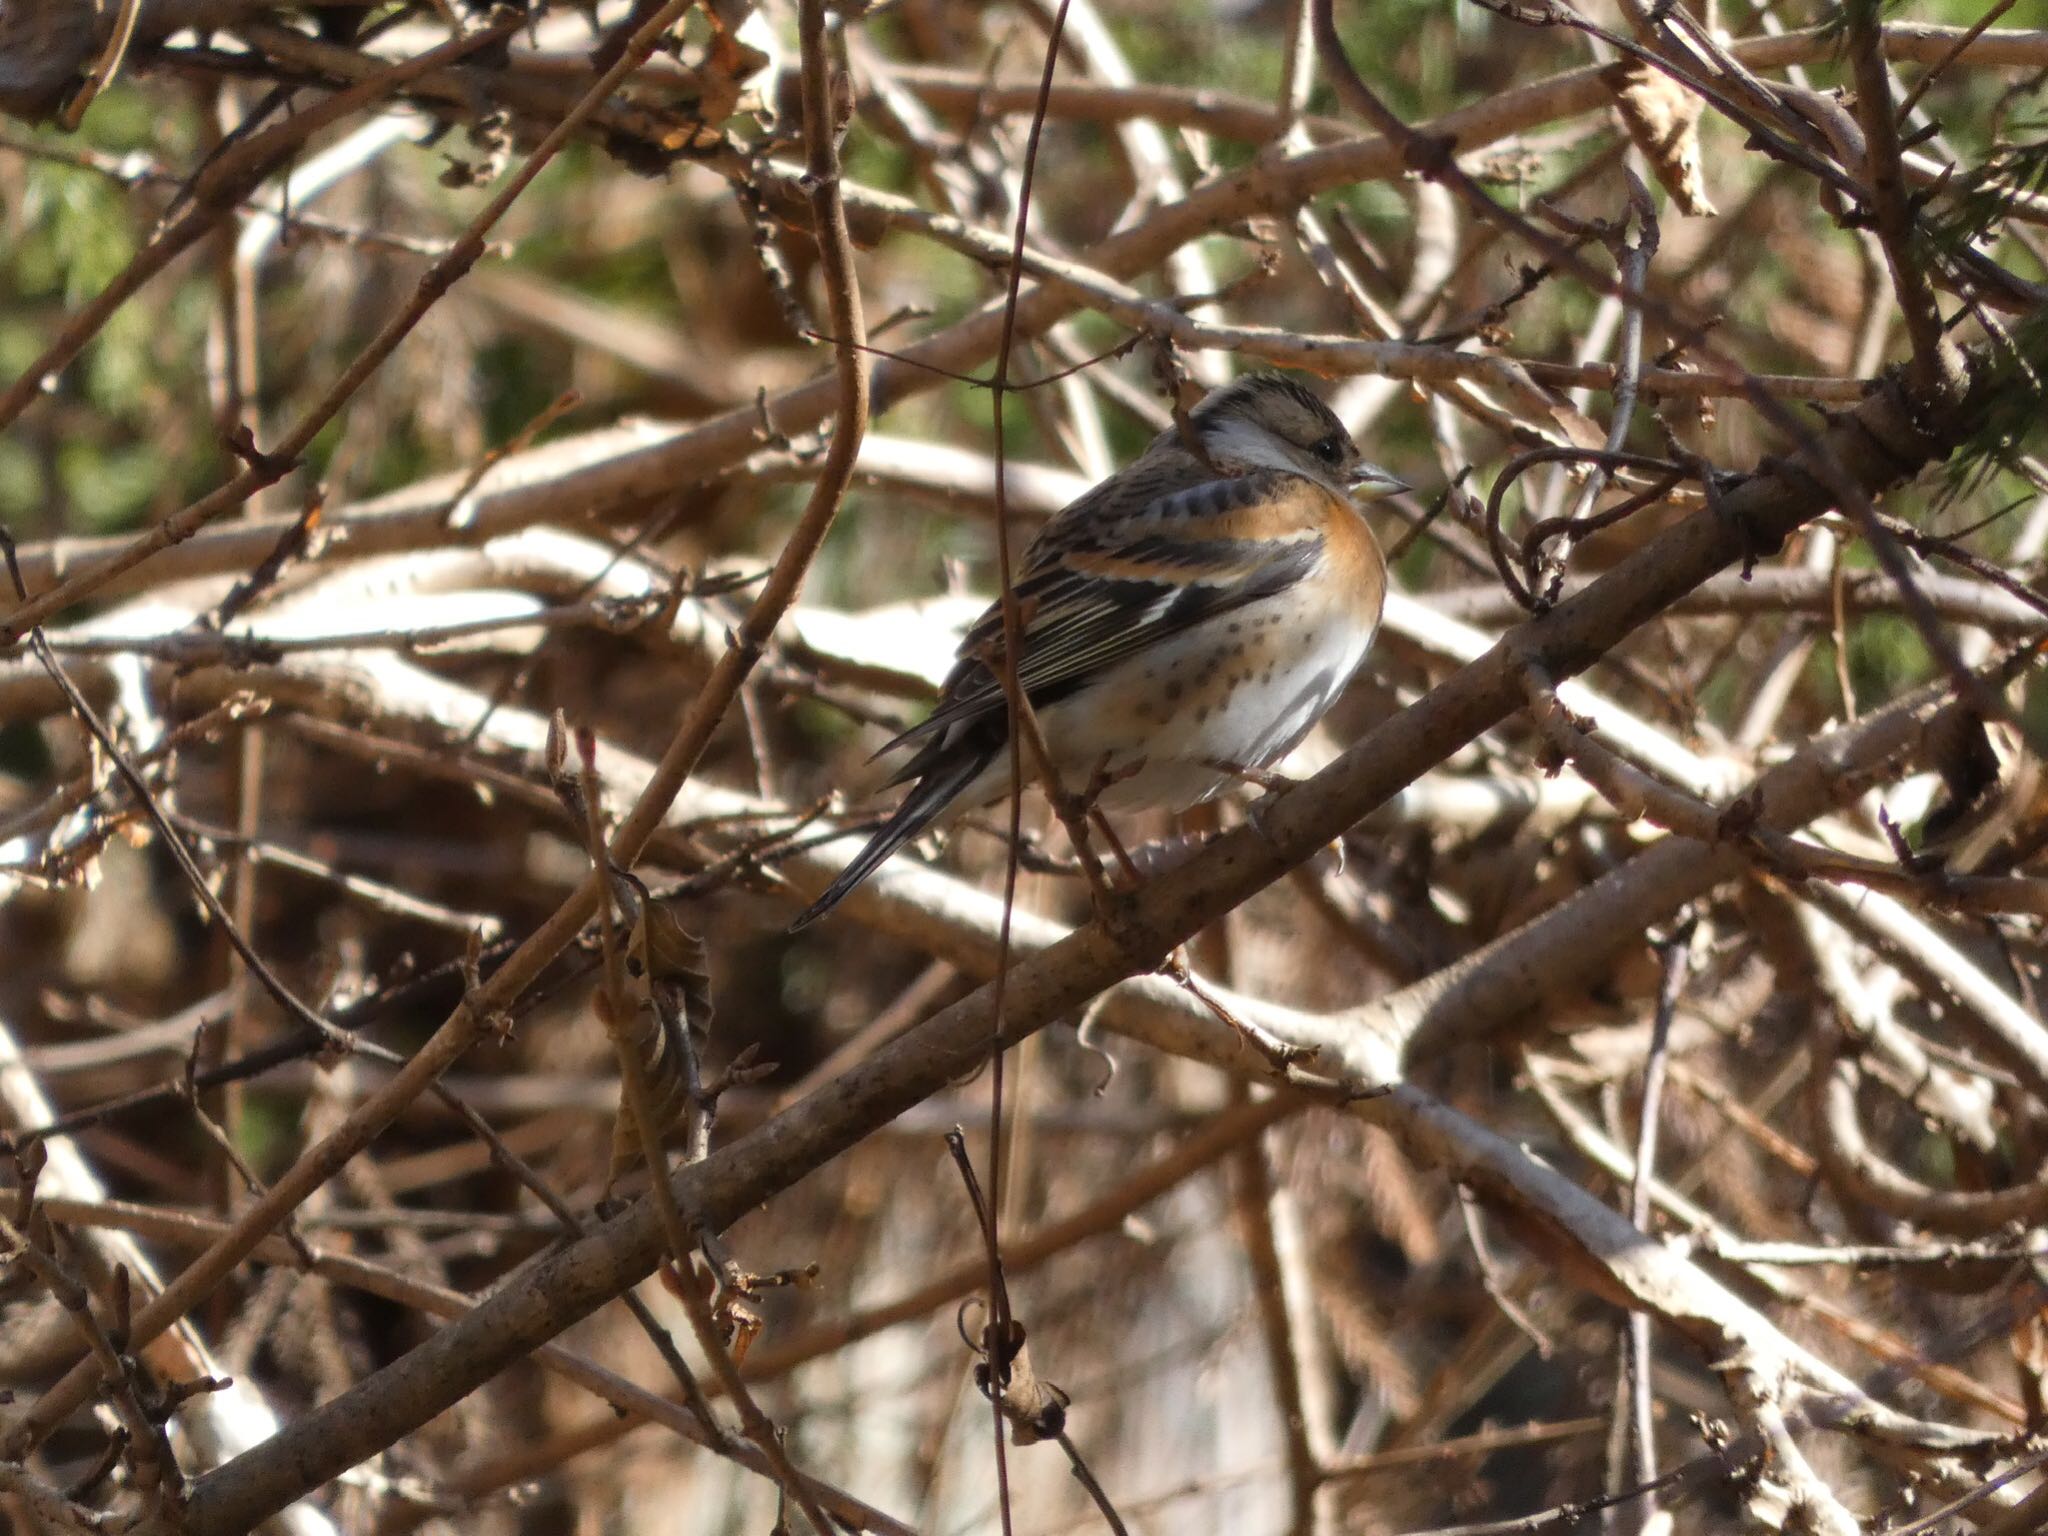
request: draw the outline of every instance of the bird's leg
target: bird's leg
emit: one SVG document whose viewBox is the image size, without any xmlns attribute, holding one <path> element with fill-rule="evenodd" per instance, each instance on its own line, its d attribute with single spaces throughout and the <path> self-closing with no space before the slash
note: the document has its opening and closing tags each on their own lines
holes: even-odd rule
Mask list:
<svg viewBox="0 0 2048 1536">
<path fill-rule="evenodd" d="M 1121 935 L 1128 926 L 1128 902 L 1141 877 L 1127 850 L 1097 805 L 1100 795 L 1112 784 L 1134 772 L 1141 764 L 1111 774 L 1105 757 L 1096 766 L 1083 792 L 1072 793 L 1047 762 L 1043 780 L 1047 797 L 1068 834 L 1087 881 L 1092 911 L 1097 921 L 1112 935 Z M 1120 890 L 1117 881 L 1095 852 L 1090 835 L 1090 824 L 1104 837 L 1129 888 Z"/>
<path fill-rule="evenodd" d="M 1250 768 L 1220 760 L 1212 759 L 1205 765 L 1260 787 L 1267 792 L 1258 799 L 1248 801 L 1245 806 L 1247 822 L 1270 848 L 1279 846 L 1265 822 L 1264 804 L 1268 798 L 1295 787 L 1304 781 L 1262 768 Z M 1340 874 L 1345 866 L 1345 845 L 1341 836 L 1327 846 L 1336 857 Z"/>
<path fill-rule="evenodd" d="M 1103 764 L 1099 764 L 1086 789 L 1079 794 L 1070 791 L 1041 753 L 1042 782 L 1053 811 L 1066 830 L 1085 879 L 1094 916 L 1112 933 L 1124 926 L 1123 895 L 1117 891 L 1113 877 L 1095 851 L 1088 831 L 1091 821 L 1103 832 L 1118 860 L 1129 870 L 1129 858 L 1094 804 L 1106 782 Z"/>
<path fill-rule="evenodd" d="M 1132 894 L 1143 882 L 1143 873 L 1106 818 L 1099 810 L 1091 809 L 1089 818 L 1107 842 L 1117 863 L 1125 885 L 1124 895 Z"/>
<path fill-rule="evenodd" d="M 1143 875 L 1129 852 L 1100 808 L 1100 798 L 1112 785 L 1138 772 L 1143 766 L 1142 761 L 1114 774 L 1108 772 L 1106 755 L 1093 772 L 1086 795 L 1088 816 L 1108 844 L 1129 886 L 1133 890 L 1143 882 Z"/>
<path fill-rule="evenodd" d="M 1296 786 L 1302 781 L 1269 769 L 1247 766 L 1221 759 L 1206 759 L 1203 765 L 1243 782 L 1250 783 L 1270 793 L 1277 793 Z"/>
<path fill-rule="evenodd" d="M 1120 934 L 1128 924 L 1129 904 L 1144 877 L 1098 803 L 1101 796 L 1112 784 L 1138 771 L 1142 763 L 1111 773 L 1106 755 L 1097 764 L 1082 795 L 1075 798 L 1077 814 L 1075 827 L 1077 846 L 1087 847 L 1087 827 L 1091 824 L 1106 842 L 1122 876 L 1122 889 L 1112 875 L 1096 860 L 1091 877 L 1091 899 L 1096 917 L 1111 934 Z"/>
<path fill-rule="evenodd" d="M 1082 868 L 1094 914 L 1108 926 L 1112 923 L 1117 896 L 1112 877 L 1095 851 L 1089 836 L 1089 826 L 1092 813 L 1088 800 L 1083 796 L 1069 793 L 1056 783 L 1047 787 L 1055 812 L 1065 828 Z"/>
<path fill-rule="evenodd" d="M 1302 781 L 1266 769 L 1241 765 L 1218 759 L 1211 759 L 1206 762 L 1208 767 L 1259 787 L 1269 796 L 1293 787 Z M 1247 820 L 1260 837 L 1270 845 L 1273 841 L 1264 823 L 1261 807 L 1265 797 L 1250 801 L 1246 805 Z"/>
</svg>

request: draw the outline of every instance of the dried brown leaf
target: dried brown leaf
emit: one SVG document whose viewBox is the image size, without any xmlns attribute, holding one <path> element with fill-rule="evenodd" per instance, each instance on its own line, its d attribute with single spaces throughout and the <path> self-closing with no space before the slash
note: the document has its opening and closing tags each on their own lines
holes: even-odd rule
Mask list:
<svg viewBox="0 0 2048 1536">
<path fill-rule="evenodd" d="M 1001 1386 L 997 1405 L 1010 1426 L 1013 1445 L 1026 1446 L 1057 1438 L 1064 1430 L 1071 1397 L 1064 1389 L 1037 1374 L 1032 1366 L 1024 1326 L 1012 1318 L 1007 1325 L 1007 1337 L 1002 1345 Z M 982 1363 L 975 1367 L 975 1381 L 985 1396 L 991 1392 L 991 1368 L 985 1351 Z M 984 1332 L 984 1351 L 989 1346 L 992 1329 Z"/>
<path fill-rule="evenodd" d="M 685 1029 L 700 1037 L 707 1032 L 713 1012 L 707 954 L 701 939 L 685 930 L 673 914 L 652 901 L 642 901 L 629 937 L 626 968 L 633 987 L 631 1019 L 606 1021 L 608 1029 L 624 1038 L 639 1060 L 647 1080 L 649 1109 L 656 1120 L 656 1134 L 664 1134 L 681 1116 L 692 1092 L 686 1067 L 690 1047 L 680 1032 Z M 609 1181 L 612 1188 L 642 1164 L 642 1145 L 629 1107 L 623 1105 L 614 1125 Z"/>
<path fill-rule="evenodd" d="M 1717 211 L 1705 187 L 1698 131 L 1702 100 L 1654 67 L 1633 58 L 1614 63 L 1603 72 L 1603 79 L 1614 95 L 1619 116 L 1631 137 L 1649 161 L 1652 171 L 1683 213 L 1696 216 L 1712 215 Z"/>
</svg>

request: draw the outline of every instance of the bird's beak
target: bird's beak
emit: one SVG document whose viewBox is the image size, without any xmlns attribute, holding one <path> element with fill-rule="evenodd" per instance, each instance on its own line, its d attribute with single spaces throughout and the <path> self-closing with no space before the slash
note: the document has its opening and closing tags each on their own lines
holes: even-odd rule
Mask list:
<svg viewBox="0 0 2048 1536">
<path fill-rule="evenodd" d="M 1411 490 L 1410 485 L 1379 466 L 1361 461 L 1349 471 L 1347 478 L 1349 488 L 1354 495 L 1368 499 L 1377 499 Z"/>
</svg>

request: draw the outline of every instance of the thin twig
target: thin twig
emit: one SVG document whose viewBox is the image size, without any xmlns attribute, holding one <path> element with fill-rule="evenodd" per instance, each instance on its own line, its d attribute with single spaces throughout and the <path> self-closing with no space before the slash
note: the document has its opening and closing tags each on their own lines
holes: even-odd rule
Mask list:
<svg viewBox="0 0 2048 1536">
<path fill-rule="evenodd" d="M 1004 1536 L 1013 1529 L 1002 1399 L 1008 1370 L 1006 1351 L 1013 1325 L 1001 1272 L 1000 1210 L 1003 1202 L 1004 1008 L 1011 921 L 1015 900 L 1022 827 L 1023 730 L 1018 711 L 1024 695 L 1016 674 L 1021 663 L 1023 622 L 1018 605 L 1008 517 L 1004 401 L 1016 338 L 1025 246 L 1039 149 L 1070 1 L 1058 0 L 1046 43 L 1039 97 L 1025 145 L 1000 329 L 990 384 L 1002 644 L 1000 658 L 1009 717 L 1007 737 L 1011 785 L 1009 804 L 1009 852 L 1004 877 L 1004 912 L 991 1014 L 991 1116 L 989 1146 L 989 1182 L 993 1195 L 988 1217 L 989 1293 L 988 1360 L 997 1503 Z"/>
</svg>

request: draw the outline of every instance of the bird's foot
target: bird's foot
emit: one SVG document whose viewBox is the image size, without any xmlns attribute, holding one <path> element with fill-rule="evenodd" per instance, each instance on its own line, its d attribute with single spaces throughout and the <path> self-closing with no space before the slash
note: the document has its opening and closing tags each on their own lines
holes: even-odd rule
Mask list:
<svg viewBox="0 0 2048 1536">
<path fill-rule="evenodd" d="M 1273 794 L 1295 787 L 1302 781 L 1266 768 L 1250 767 L 1222 759 L 1207 759 L 1205 766 L 1239 781 L 1251 784 Z"/>
<path fill-rule="evenodd" d="M 1141 941 L 1138 917 L 1138 888 L 1134 886 L 1120 886 L 1112 879 L 1090 884 L 1090 904 L 1094 920 L 1121 949 L 1137 948 Z"/>
<path fill-rule="evenodd" d="M 1242 765 L 1219 759 L 1210 759 L 1206 765 L 1218 772 L 1224 773 L 1241 782 L 1252 784 L 1266 791 L 1265 795 L 1246 803 L 1246 817 L 1254 831 L 1270 846 L 1277 846 L 1265 820 L 1265 806 L 1268 799 L 1298 785 L 1301 781 L 1267 769 Z"/>
</svg>

